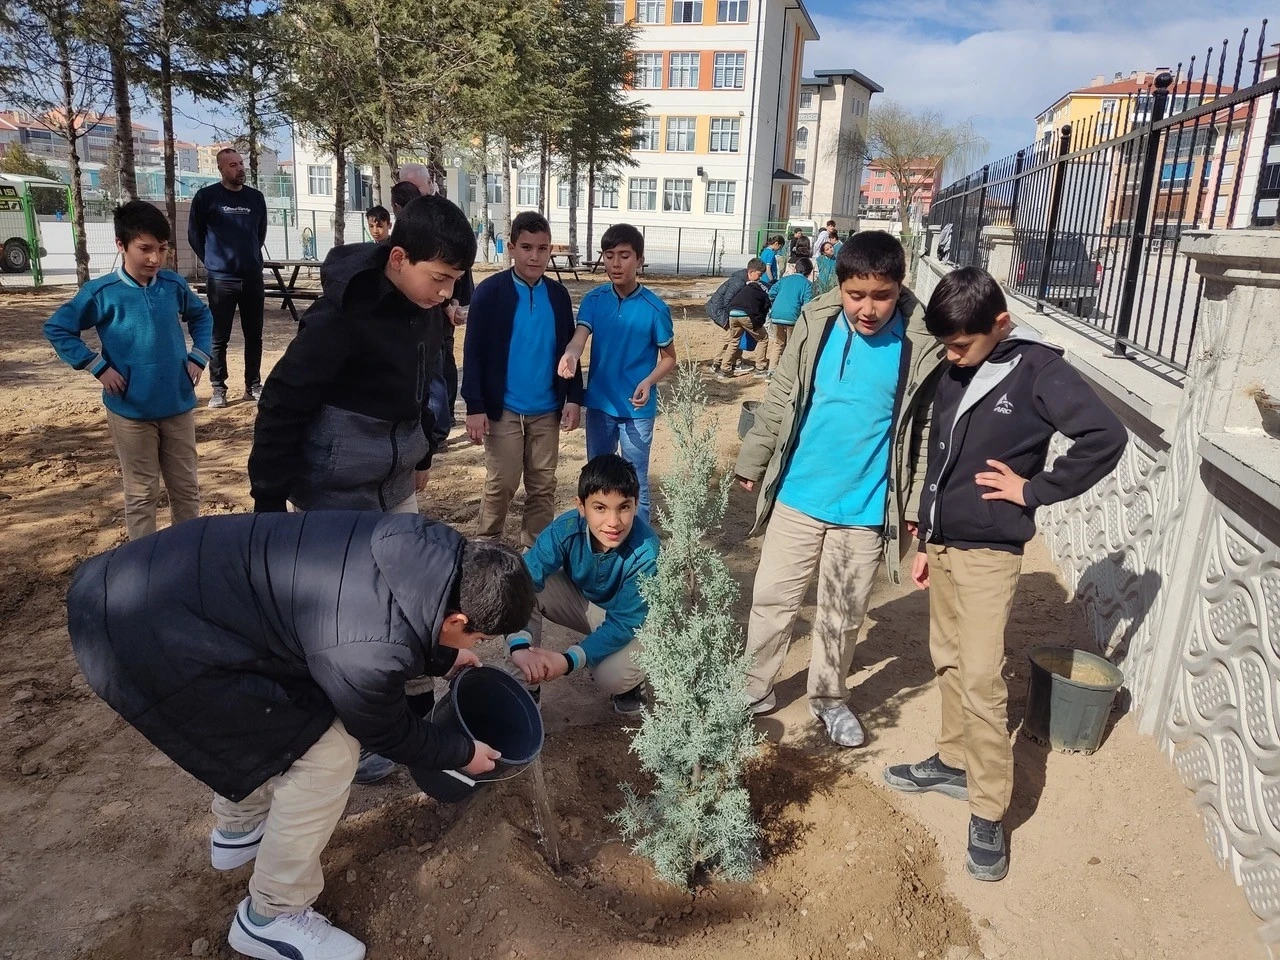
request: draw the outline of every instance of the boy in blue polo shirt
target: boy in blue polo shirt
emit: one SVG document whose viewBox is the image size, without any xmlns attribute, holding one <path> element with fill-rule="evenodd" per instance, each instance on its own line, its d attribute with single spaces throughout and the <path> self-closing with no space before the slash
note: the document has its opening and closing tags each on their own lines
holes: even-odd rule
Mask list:
<svg viewBox="0 0 1280 960">
<path fill-rule="evenodd" d="M 648 470 L 657 403 L 654 387 L 676 367 L 677 359 L 671 313 L 664 301 L 639 283 L 636 275 L 644 260 L 644 237 L 636 227 L 626 223 L 612 225 L 601 238 L 601 251 L 610 283 L 595 288 L 584 297 L 579 309 L 577 330 L 560 361 L 559 375 L 567 380 L 576 374 L 588 337 L 595 337 L 585 398 L 587 459 L 618 451 L 635 466 L 639 483 L 638 516 L 648 523 L 650 512 Z"/>
<path fill-rule="evenodd" d="M 210 359 L 213 324 L 211 312 L 178 274 L 164 268 L 171 236 L 168 221 L 154 205 L 132 200 L 113 211 L 114 230 L 122 264 L 115 272 L 88 282 L 73 299 L 59 308 L 44 325 L 44 333 L 61 359 L 78 371 L 87 369 L 102 384 L 107 423 L 120 463 L 124 489 L 126 528 L 131 541 L 155 532 L 162 477 L 169 498 L 172 524 L 199 516 L 194 389 Z M 100 354 L 83 342 L 82 332 L 93 328 L 101 346 Z M 189 348 L 182 326 L 185 322 L 190 336 Z"/>
<path fill-rule="evenodd" d="M 769 238 L 764 248 L 760 251 L 759 258 L 766 266 L 760 282 L 767 288 L 779 279 L 779 272 L 777 260 L 777 254 L 785 244 L 785 238 L 779 234 Z"/>
</svg>

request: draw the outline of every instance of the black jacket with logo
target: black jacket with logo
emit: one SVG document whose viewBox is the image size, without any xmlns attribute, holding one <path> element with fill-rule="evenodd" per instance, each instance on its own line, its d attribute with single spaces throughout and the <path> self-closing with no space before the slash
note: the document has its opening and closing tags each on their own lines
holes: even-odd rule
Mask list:
<svg viewBox="0 0 1280 960">
<path fill-rule="evenodd" d="M 753 329 L 758 331 L 763 328 L 771 305 L 766 288 L 758 281 L 746 283 L 734 296 L 729 304 L 730 312 L 738 310 L 746 314 L 751 321 Z"/>
<path fill-rule="evenodd" d="M 920 541 L 962 548 L 990 548 L 1019 553 L 1035 533 L 1035 508 L 1082 495 L 1117 465 L 1128 439 L 1124 425 L 1066 360 L 1060 349 L 1044 341 L 1033 329 L 1018 326 L 978 368 L 949 367 L 941 376 L 934 402 L 932 432 L 920 512 Z M 1024 490 L 1025 508 L 1009 501 L 982 499 L 990 489 L 976 484 L 975 474 L 992 471 L 986 461 L 997 460 L 1028 481 Z M 1070 449 L 1045 470 L 1050 439 L 1057 431 L 1073 442 Z"/>
</svg>

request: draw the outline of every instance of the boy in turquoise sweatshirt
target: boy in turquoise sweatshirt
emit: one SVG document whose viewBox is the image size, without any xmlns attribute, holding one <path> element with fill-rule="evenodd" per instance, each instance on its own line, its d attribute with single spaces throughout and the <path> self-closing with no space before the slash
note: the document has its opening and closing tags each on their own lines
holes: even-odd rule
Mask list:
<svg viewBox="0 0 1280 960">
<path fill-rule="evenodd" d="M 585 667 L 591 668 L 597 685 L 611 695 L 615 712 L 630 716 L 642 710 L 644 673 L 635 663 L 636 635 L 649 610 L 639 590 L 640 577 L 655 575 L 660 542 L 651 527 L 637 515 L 639 483 L 634 465 L 616 454 L 603 454 L 589 461 L 580 473 L 576 508 L 559 516 L 542 532 L 524 558 L 539 596 L 528 629 L 508 637 L 511 658 L 529 685 L 536 685 Z M 541 648 L 543 618 L 586 636 L 563 653 Z"/>
<path fill-rule="evenodd" d="M 194 418 L 195 387 L 209 361 L 213 321 L 210 311 L 178 274 L 163 268 L 169 251 L 170 227 L 160 210 L 143 201 L 132 201 L 115 209 L 113 221 L 121 265 L 115 272 L 88 282 L 73 299 L 59 308 L 44 325 L 44 333 L 61 359 L 77 370 L 87 370 L 101 382 L 108 426 L 121 464 L 125 499 L 125 521 L 130 540 L 155 532 L 161 477 L 169 495 L 172 524 L 199 516 L 199 499 Z M 94 328 L 101 346 L 100 354 L 83 342 L 82 332 Z M 187 324 L 191 345 L 189 349 L 181 324 Z"/>
<path fill-rule="evenodd" d="M 768 347 L 767 377 L 771 377 L 778 365 L 792 329 L 798 320 L 804 308 L 814 297 L 814 285 L 813 281 L 814 267 L 812 260 L 803 256 L 796 262 L 796 271 L 784 277 L 769 288 L 769 297 L 772 302 L 769 317 L 772 327 L 772 334 Z"/>
</svg>

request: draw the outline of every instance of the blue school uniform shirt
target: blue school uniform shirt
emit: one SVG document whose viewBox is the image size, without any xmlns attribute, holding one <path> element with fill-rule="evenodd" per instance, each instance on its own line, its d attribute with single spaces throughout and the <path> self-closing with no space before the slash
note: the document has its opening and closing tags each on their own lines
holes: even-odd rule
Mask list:
<svg viewBox="0 0 1280 960">
<path fill-rule="evenodd" d="M 114 272 L 86 283 L 74 298 L 59 308 L 44 325 L 43 332 L 61 359 L 77 370 L 86 369 L 96 377 L 110 365 L 127 381 L 123 396 L 114 396 L 103 391 L 103 404 L 113 413 L 132 420 L 158 420 L 184 413 L 196 406 L 195 392 L 185 365 L 188 359 L 202 368 L 208 364 L 213 323 L 209 308 L 198 298 L 179 274 L 163 269 L 144 287 L 135 281 L 121 266 Z M 102 348 L 99 354 L 83 341 L 82 332 L 94 328 Z M 187 323 L 192 345 L 189 350 L 181 324 Z"/>
<path fill-rule="evenodd" d="M 813 297 L 813 285 L 807 277 L 799 273 L 788 275 L 769 288 L 769 295 L 772 302 L 770 318 L 776 325 L 791 326 L 796 323 L 804 307 Z"/>
<path fill-rule="evenodd" d="M 544 278 L 531 286 L 512 270 L 511 274 L 517 296 L 507 366 L 503 408 L 525 416 L 538 416 L 558 411 L 560 407 L 552 379 L 547 373 L 557 364 L 555 318 Z"/>
<path fill-rule="evenodd" d="M 766 287 L 775 282 L 777 271 L 777 255 L 775 250 L 771 246 L 767 246 L 759 252 L 759 258 L 765 263 L 765 269 L 760 282 L 764 284 Z"/>
<path fill-rule="evenodd" d="M 796 445 L 780 482 L 778 501 L 817 520 L 840 526 L 882 526 L 886 517 L 893 417 L 899 379 L 905 326 L 900 312 L 874 336 L 865 337 L 852 328 L 842 312 L 829 328 L 817 360 L 812 395 L 803 416 Z"/>
<path fill-rule="evenodd" d="M 630 399 L 639 383 L 650 375 L 657 363 L 659 350 L 674 343 L 674 331 L 670 310 L 662 299 L 641 285 L 627 297 L 620 297 L 612 284 L 604 284 L 587 293 L 580 306 L 577 323 L 592 331 L 591 357 L 584 406 L 619 419 L 643 419 L 657 417 L 657 389 L 652 390 L 646 406 L 636 409 Z"/>
</svg>

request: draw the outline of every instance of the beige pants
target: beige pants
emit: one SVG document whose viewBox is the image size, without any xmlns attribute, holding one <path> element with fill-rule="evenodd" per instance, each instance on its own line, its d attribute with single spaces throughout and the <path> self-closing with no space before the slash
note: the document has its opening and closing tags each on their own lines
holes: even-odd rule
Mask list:
<svg viewBox="0 0 1280 960">
<path fill-rule="evenodd" d="M 752 663 L 747 676 L 747 694 L 753 702 L 764 698 L 771 689 L 787 655 L 796 618 L 814 572 L 818 568 L 817 604 L 811 636 L 811 659 L 807 684 L 811 710 L 818 712 L 841 705 L 847 698 L 846 680 L 882 553 L 881 528 L 833 526 L 777 503 L 766 530 L 754 586 L 746 649 Z"/>
<path fill-rule="evenodd" d="M 738 317 L 730 316 L 729 325 L 723 337 L 719 369 L 726 374 L 732 374 L 738 361 L 743 356 L 740 344 L 741 335 L 745 332 L 754 340 L 758 341 L 765 336 L 763 329 L 759 331 L 752 329 L 750 317 Z M 760 349 L 755 362 L 756 368 L 762 370 L 768 370 L 768 352 Z"/>
<path fill-rule="evenodd" d="M 503 535 L 509 505 L 523 478 L 526 496 L 521 532 L 522 546 L 529 547 L 553 518 L 559 449 L 560 413 L 529 417 L 505 410 L 502 419 L 489 421 L 489 432 L 484 441 L 487 472 L 477 537 L 499 537 Z"/>
<path fill-rule="evenodd" d="M 989 820 L 1000 821 L 1007 812 L 1012 795 L 1014 760 L 1007 724 L 1007 686 L 1001 673 L 1005 657 L 1004 634 L 1021 570 L 1022 556 L 992 549 L 960 549 L 928 544 L 930 584 L 930 649 L 942 697 L 942 724 L 936 747 L 942 762 L 967 771 L 971 813 Z"/>
<path fill-rule="evenodd" d="M 336 720 L 313 746 L 282 773 L 272 778 L 243 800 L 234 802 L 215 794 L 211 805 L 219 830 L 248 831 L 267 821 L 249 886 L 254 911 L 268 917 L 297 912 L 314 903 L 324 886 L 320 858 L 345 808 L 360 752 L 359 743 L 347 733 L 340 720 Z"/>
<path fill-rule="evenodd" d="M 588 600 L 563 571 L 558 571 L 547 578 L 543 589 L 537 596 L 537 604 L 528 628 L 534 647 L 542 647 L 542 631 L 544 618 L 575 632 L 586 635 L 597 629 L 606 619 L 606 611 Z M 634 655 L 639 649 L 639 642 L 633 639 L 629 644 L 607 657 L 592 669 L 594 680 L 604 692 L 614 695 L 629 691 L 644 681 L 646 673 L 634 663 Z"/>
<path fill-rule="evenodd" d="M 768 361 L 770 369 L 776 369 L 786 346 L 792 327 L 791 325 L 781 325 L 774 323 L 773 328 L 773 335 L 768 346 Z"/>
<path fill-rule="evenodd" d="M 199 492 L 197 476 L 197 453 L 193 411 L 158 420 L 132 420 L 106 410 L 107 422 L 122 470 L 127 534 L 131 540 L 155 533 L 161 478 L 170 500 L 171 523 L 175 524 L 199 516 Z"/>
</svg>

